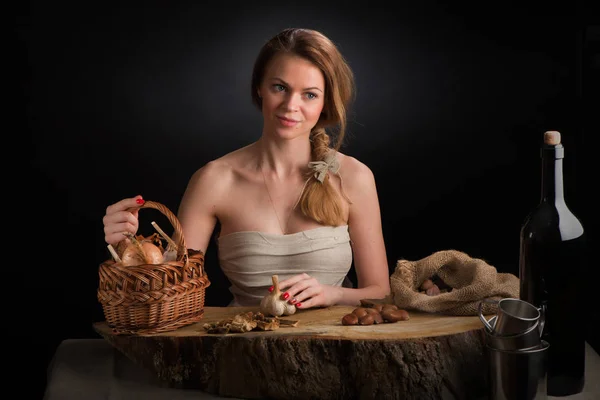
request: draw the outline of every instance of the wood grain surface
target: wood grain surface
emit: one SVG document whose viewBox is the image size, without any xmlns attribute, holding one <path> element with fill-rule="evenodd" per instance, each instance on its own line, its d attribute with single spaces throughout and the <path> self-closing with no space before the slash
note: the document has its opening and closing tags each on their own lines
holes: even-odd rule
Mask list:
<svg viewBox="0 0 600 400">
<path fill-rule="evenodd" d="M 96 331 L 133 361 L 150 370 L 172 387 L 200 389 L 217 395 L 242 398 L 321 399 L 385 398 L 419 399 L 460 398 L 476 398 L 484 394 L 487 381 L 485 362 L 483 325 L 478 316 L 455 317 L 409 311 L 410 320 L 366 326 L 346 326 L 341 324 L 341 318 L 356 307 L 335 306 L 327 308 L 303 310 L 282 318 L 300 321 L 297 327 L 282 327 L 273 331 L 253 331 L 242 333 L 212 334 L 203 329 L 204 324 L 226 319 L 247 311 L 258 311 L 258 307 L 206 307 L 202 321 L 173 331 L 142 336 L 114 335 L 105 321 L 93 324 Z"/>
</svg>

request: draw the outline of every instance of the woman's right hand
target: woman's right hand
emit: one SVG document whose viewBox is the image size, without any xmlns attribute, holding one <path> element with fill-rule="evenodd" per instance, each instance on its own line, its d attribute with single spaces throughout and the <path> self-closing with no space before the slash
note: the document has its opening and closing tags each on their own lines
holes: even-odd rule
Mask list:
<svg viewBox="0 0 600 400">
<path fill-rule="evenodd" d="M 139 227 L 138 214 L 140 208 L 144 203 L 143 197 L 139 195 L 132 198 L 124 199 L 107 207 L 105 216 L 103 218 L 105 240 L 107 244 L 115 245 L 125 238 L 123 232 L 128 232 L 135 235 Z"/>
</svg>

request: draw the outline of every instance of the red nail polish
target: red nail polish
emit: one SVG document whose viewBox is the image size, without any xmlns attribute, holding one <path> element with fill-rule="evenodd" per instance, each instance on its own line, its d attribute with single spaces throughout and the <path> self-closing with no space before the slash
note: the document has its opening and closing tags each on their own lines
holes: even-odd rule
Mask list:
<svg viewBox="0 0 600 400">
<path fill-rule="evenodd" d="M 289 292 L 288 294 L 287 292 L 283 294 L 283 299 L 288 299 L 290 297 Z"/>
<path fill-rule="evenodd" d="M 274 290 L 274 286 L 272 286 L 267 290 L 270 292 L 272 292 Z"/>
<path fill-rule="evenodd" d="M 298 303 L 297 302 L 296 307 L 301 307 L 302 305 L 302 303 Z"/>
<path fill-rule="evenodd" d="M 145 200 L 140 198 L 141 199 L 136 199 L 136 203 L 141 205 L 145 203 Z"/>
</svg>

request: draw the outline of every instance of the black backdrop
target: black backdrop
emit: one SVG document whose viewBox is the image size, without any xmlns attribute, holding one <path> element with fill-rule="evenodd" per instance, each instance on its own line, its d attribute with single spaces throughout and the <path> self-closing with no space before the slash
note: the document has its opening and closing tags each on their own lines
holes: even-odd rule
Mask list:
<svg viewBox="0 0 600 400">
<path fill-rule="evenodd" d="M 23 7 L 16 21 L 24 118 L 15 137 L 26 138 L 27 179 L 17 179 L 21 209 L 13 215 L 23 235 L 36 235 L 36 245 L 21 242 L 24 271 L 29 268 L 27 287 L 10 284 L 18 302 L 28 307 L 15 316 L 27 320 L 26 329 L 13 329 L 13 334 L 31 344 L 18 351 L 31 376 L 43 383 L 46 364 L 59 342 L 67 338 L 96 337 L 90 325 L 104 318 L 96 297 L 98 264 L 109 257 L 103 238 L 102 219 L 107 204 L 137 194 L 166 205 L 175 212 L 189 176 L 206 162 L 259 138 L 261 114 L 251 106 L 249 91 L 251 68 L 259 48 L 269 37 L 284 27 L 299 26 L 320 29 L 338 44 L 356 73 L 358 92 L 343 150 L 369 165 L 377 178 L 390 273 L 398 258 L 418 259 L 438 250 L 454 248 L 487 260 L 501 272 L 518 273 L 519 229 L 526 215 L 539 200 L 540 178 L 539 147 L 544 130 L 561 130 L 565 147 L 565 188 L 568 205 L 581 219 L 594 245 L 598 234 L 593 205 L 595 140 L 598 124 L 592 104 L 600 88 L 598 27 L 589 9 L 575 3 L 565 9 L 483 8 L 446 6 L 428 0 L 417 6 L 382 7 L 313 5 L 307 2 L 298 7 L 260 2 L 261 6 L 201 5 L 196 2 L 143 2 L 143 6 L 44 2 Z M 206 265 L 213 285 L 208 289 L 206 305 L 226 305 L 229 300 L 228 283 L 218 269 L 214 245 L 208 250 Z"/>
</svg>

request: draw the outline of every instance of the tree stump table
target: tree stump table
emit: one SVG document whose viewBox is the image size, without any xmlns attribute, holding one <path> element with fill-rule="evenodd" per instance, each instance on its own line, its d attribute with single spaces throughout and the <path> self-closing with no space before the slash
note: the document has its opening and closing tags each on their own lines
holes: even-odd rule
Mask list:
<svg viewBox="0 0 600 400">
<path fill-rule="evenodd" d="M 255 399 L 261 398 L 282 399 L 438 399 L 446 397 L 461 399 L 484 398 L 488 381 L 483 326 L 478 316 L 456 317 L 410 311 L 410 320 L 366 326 L 346 326 L 341 323 L 342 317 L 355 307 L 335 306 L 327 308 L 303 310 L 282 318 L 299 320 L 297 327 L 282 327 L 273 331 L 252 331 L 244 333 L 212 334 L 205 331 L 202 325 L 230 318 L 242 312 L 259 310 L 255 307 L 205 307 L 204 317 L 200 322 L 169 332 L 142 336 L 114 334 L 106 322 L 94 323 L 94 330 L 135 363 L 153 372 L 169 387 L 197 389 L 220 396 Z"/>
</svg>

